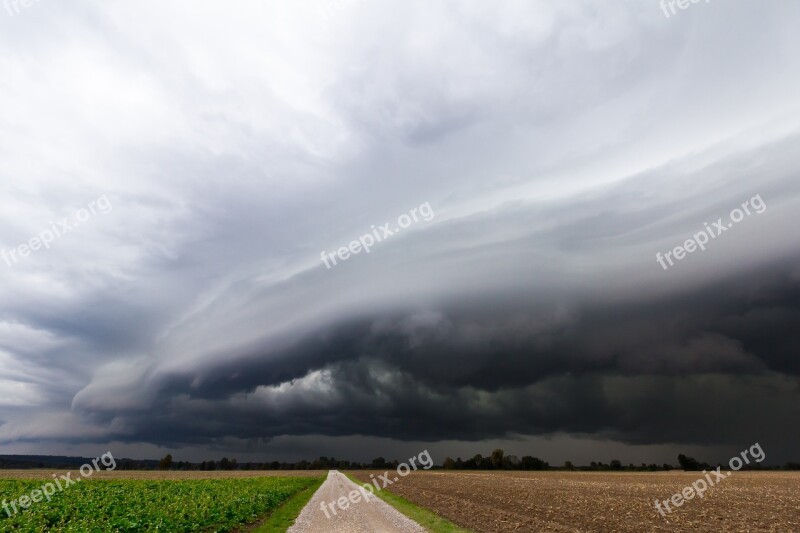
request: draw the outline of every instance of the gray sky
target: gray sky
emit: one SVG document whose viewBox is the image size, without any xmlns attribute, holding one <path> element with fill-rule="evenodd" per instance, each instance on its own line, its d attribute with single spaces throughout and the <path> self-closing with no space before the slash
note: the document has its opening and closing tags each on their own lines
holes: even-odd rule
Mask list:
<svg viewBox="0 0 800 533">
<path fill-rule="evenodd" d="M 471 455 L 497 447 L 550 460 L 672 461 L 680 450 L 717 460 L 760 441 L 771 463 L 795 459 L 800 409 L 800 273 L 797 228 L 800 221 L 800 37 L 796 30 L 800 5 L 789 0 L 700 2 L 667 18 L 656 0 L 465 2 L 455 1 L 143 2 L 42 0 L 26 7 L 10 1 L 0 8 L 0 252 L 0 283 L 0 453 L 88 454 L 111 449 L 117 456 L 154 457 L 171 450 L 178 458 L 298 459 L 326 455 L 355 459 L 410 456 L 426 446 L 439 455 Z M 328 269 L 320 257 L 425 204 L 432 215 Z M 655 259 L 758 196 L 764 206 L 666 270 Z M 19 250 L 47 231 L 54 234 L 46 249 Z"/>
</svg>

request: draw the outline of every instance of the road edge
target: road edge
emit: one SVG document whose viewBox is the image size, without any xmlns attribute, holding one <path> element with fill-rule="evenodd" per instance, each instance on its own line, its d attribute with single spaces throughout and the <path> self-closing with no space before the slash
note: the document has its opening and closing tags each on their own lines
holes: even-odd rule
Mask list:
<svg viewBox="0 0 800 533">
<path fill-rule="evenodd" d="M 426 508 L 420 506 L 404 498 L 385 489 L 374 492 L 379 498 L 405 516 L 410 519 L 416 522 L 421 526 L 432 533 L 477 533 L 473 530 L 467 529 L 454 523 Z M 366 483 L 354 477 L 352 471 L 341 472 L 355 484 L 360 486 Z"/>
<path fill-rule="evenodd" d="M 285 533 L 294 523 L 299 515 L 319 488 L 326 481 L 326 476 L 321 476 L 308 486 L 293 495 L 277 508 L 262 520 L 250 526 L 250 529 L 242 530 L 254 533 Z"/>
</svg>

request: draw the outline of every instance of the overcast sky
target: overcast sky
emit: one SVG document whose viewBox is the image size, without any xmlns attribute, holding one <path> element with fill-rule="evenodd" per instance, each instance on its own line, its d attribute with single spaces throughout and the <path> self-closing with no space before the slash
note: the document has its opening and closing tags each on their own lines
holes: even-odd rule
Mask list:
<svg viewBox="0 0 800 533">
<path fill-rule="evenodd" d="M 406 458 L 428 447 L 436 459 L 504 449 L 554 462 L 604 460 L 673 462 L 680 451 L 719 461 L 759 441 L 770 463 L 797 459 L 800 412 L 800 61 L 799 4 L 793 0 L 700 2 L 667 17 L 656 0 L 463 2 L 454 0 L 235 2 L 41 0 L 27 7 L 10 0 L 0 8 L 0 187 L 0 388 L 0 453 L 95 454 L 152 458 L 172 450 L 177 459 L 293 460 L 326 455 L 362 460 L 378 456 Z M 747 202 L 763 206 L 666 270 L 656 259 Z M 330 253 L 422 206 L 430 216 L 327 269 L 320 253 Z"/>
</svg>

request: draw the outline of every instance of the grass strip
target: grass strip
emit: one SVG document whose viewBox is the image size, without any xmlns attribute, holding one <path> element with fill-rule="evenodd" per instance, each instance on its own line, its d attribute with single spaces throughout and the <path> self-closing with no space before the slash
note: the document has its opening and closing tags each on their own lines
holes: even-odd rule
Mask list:
<svg viewBox="0 0 800 533">
<path fill-rule="evenodd" d="M 252 531 L 255 533 L 284 533 L 291 527 L 302 510 L 314 494 L 325 480 L 325 476 L 319 478 L 305 489 L 302 490 L 290 498 L 274 511 L 259 525 Z"/>
<path fill-rule="evenodd" d="M 373 493 L 404 515 L 413 520 L 432 533 L 473 533 L 475 531 L 463 528 L 455 524 L 427 509 L 419 506 L 398 495 L 392 493 L 385 489 Z M 360 486 L 365 483 L 353 477 L 350 473 L 344 473 L 348 478 L 355 483 Z"/>
</svg>

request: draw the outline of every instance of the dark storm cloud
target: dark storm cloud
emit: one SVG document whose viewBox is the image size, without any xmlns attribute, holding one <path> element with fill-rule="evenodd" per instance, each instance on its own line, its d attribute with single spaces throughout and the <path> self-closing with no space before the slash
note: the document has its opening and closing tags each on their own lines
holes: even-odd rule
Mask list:
<svg viewBox="0 0 800 533">
<path fill-rule="evenodd" d="M 795 258 L 755 273 L 730 277 L 705 290 L 639 302 L 605 305 L 589 301 L 567 315 L 554 309 L 536 314 L 520 302 L 482 300 L 481 307 L 419 312 L 369 319 L 307 334 L 303 342 L 276 353 L 264 352 L 165 378 L 154 404 L 139 412 L 109 411 L 107 416 L 122 417 L 135 438 L 162 439 L 167 443 L 200 442 L 220 434 L 251 438 L 311 434 L 341 435 L 361 434 L 400 439 L 480 439 L 525 434 L 568 432 L 610 435 L 630 443 L 677 442 L 713 444 L 745 441 L 751 429 L 738 422 L 756 415 L 775 424 L 764 437 L 777 437 L 783 418 L 797 414 L 799 365 L 787 355 L 797 353 L 800 281 L 792 277 Z"/>
</svg>

